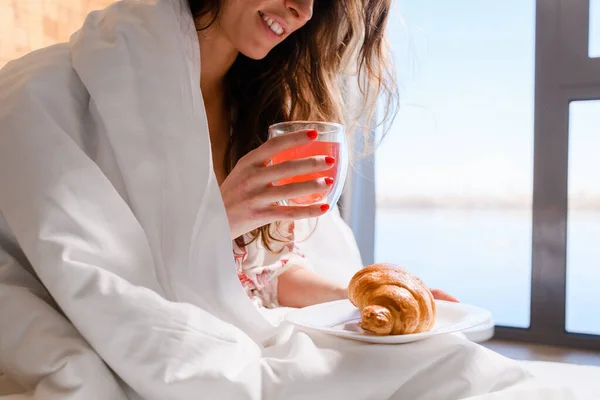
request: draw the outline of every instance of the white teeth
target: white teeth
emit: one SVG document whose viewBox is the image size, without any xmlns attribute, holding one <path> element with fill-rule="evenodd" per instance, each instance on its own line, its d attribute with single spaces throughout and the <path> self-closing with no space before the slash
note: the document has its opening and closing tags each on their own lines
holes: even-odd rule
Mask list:
<svg viewBox="0 0 600 400">
<path fill-rule="evenodd" d="M 280 24 L 274 21 L 273 22 L 270 26 L 271 30 L 280 35 L 283 33 L 283 30 Z"/>
<path fill-rule="evenodd" d="M 264 21 L 265 21 L 272 31 L 279 35 L 282 35 L 284 31 L 281 25 L 280 24 L 269 17 L 263 14 L 262 17 Z"/>
</svg>

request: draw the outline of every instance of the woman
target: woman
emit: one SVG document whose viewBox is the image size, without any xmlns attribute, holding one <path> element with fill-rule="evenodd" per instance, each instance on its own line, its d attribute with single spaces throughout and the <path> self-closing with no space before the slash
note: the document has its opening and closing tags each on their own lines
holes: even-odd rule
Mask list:
<svg viewBox="0 0 600 400">
<path fill-rule="evenodd" d="M 391 71 L 386 59 L 384 35 L 391 0 L 342 2 L 284 1 L 217 1 L 191 0 L 190 7 L 197 26 L 202 59 L 201 87 L 207 113 L 212 149 L 213 164 L 223 197 L 231 229 L 239 276 L 248 294 L 259 306 L 274 307 L 279 306 L 299 307 L 348 297 L 346 289 L 320 278 L 304 266 L 305 260 L 293 244 L 293 221 L 274 228 L 278 222 L 319 216 L 328 211 L 328 205 L 317 204 L 309 207 L 293 207 L 273 206 L 274 202 L 325 191 L 334 181 L 324 179 L 275 187 L 269 186 L 270 182 L 297 175 L 318 172 L 333 167 L 334 158 L 314 157 L 267 167 L 266 162 L 277 153 L 289 148 L 306 144 L 316 138 L 316 132 L 299 132 L 273 140 L 266 145 L 268 125 L 283 120 L 319 120 L 343 122 L 343 109 L 337 81 L 347 63 L 353 62 L 360 66 L 358 74 L 364 77 L 364 90 L 374 98 L 387 96 L 390 117 L 394 90 Z M 433 290 L 435 297 L 450 300 L 455 299 L 441 291 Z M 373 102 L 368 102 L 364 111 L 368 115 L 372 115 Z M 349 60 L 355 45 L 358 53 L 357 60 Z M 249 99 L 245 93 L 254 93 L 255 99 Z"/>
<path fill-rule="evenodd" d="M 336 160 L 324 157 L 314 157 L 266 167 L 269 158 L 286 149 L 306 144 L 316 139 L 317 132 L 299 132 L 267 142 L 267 129 L 270 124 L 284 120 L 321 120 L 342 122 L 342 108 L 337 80 L 354 46 L 358 44 L 357 35 L 364 30 L 365 41 L 359 52 L 366 86 L 373 87 L 375 96 L 386 89 L 383 34 L 383 29 L 389 8 L 389 1 L 360 2 L 266 1 L 189 1 L 195 19 L 202 56 L 201 86 L 207 114 L 211 140 L 213 164 L 227 213 L 236 256 L 238 274 L 248 294 L 257 305 L 272 308 L 279 305 L 297 307 L 346 297 L 346 290 L 320 278 L 304 266 L 305 260 L 293 243 L 293 222 L 278 223 L 323 215 L 328 209 L 327 205 L 316 204 L 308 207 L 285 207 L 272 205 L 278 201 L 325 191 L 334 181 L 324 179 L 275 187 L 269 183 L 296 175 L 318 172 L 332 167 Z M 370 20 L 362 19 L 363 11 Z"/>
<path fill-rule="evenodd" d="M 518 365 L 454 335 L 405 346 L 368 346 L 274 326 L 259 311 L 259 307 L 298 306 L 345 297 L 345 290 L 309 272 L 293 245 L 293 220 L 323 215 L 327 210 L 319 205 L 303 208 L 289 208 L 272 205 L 278 200 L 325 190 L 329 182 L 322 180 L 273 188 L 269 183 L 282 177 L 329 168 L 335 160 L 316 157 L 267 167 L 264 162 L 279 151 L 314 141 L 314 132 L 299 132 L 267 141 L 267 127 L 274 122 L 297 119 L 342 120 L 343 104 L 340 99 L 337 77 L 358 61 L 358 77 L 367 96 L 366 116 L 379 92 L 388 92 L 382 35 L 390 3 L 384 0 L 311 1 L 302 0 L 158 0 L 145 2 L 123 1 L 91 16 L 70 42 L 39 51 L 8 65 L 0 75 L 0 249 L 0 369 L 42 398 L 109 399 L 135 398 L 158 399 L 221 398 L 225 399 L 412 398 L 461 398 L 517 386 L 528 378 Z M 240 254 L 237 273 L 233 258 Z"/>
</svg>

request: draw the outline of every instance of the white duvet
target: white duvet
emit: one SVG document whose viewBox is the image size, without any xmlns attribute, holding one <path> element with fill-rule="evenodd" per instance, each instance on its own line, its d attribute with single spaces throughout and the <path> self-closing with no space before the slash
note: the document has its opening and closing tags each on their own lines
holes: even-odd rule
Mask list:
<svg viewBox="0 0 600 400">
<path fill-rule="evenodd" d="M 199 84 L 199 49 L 191 18 L 177 0 L 158 0 L 145 2 L 123 1 L 90 16 L 71 42 L 39 51 L 6 66 L 0 75 L 0 369 L 29 392 L 13 398 L 58 399 L 142 399 L 151 400 L 216 399 L 409 399 L 413 400 L 475 398 L 571 399 L 571 390 L 543 388 L 518 364 L 453 334 L 403 346 L 376 346 L 305 333 L 275 323 L 253 307 L 237 281 L 226 217 L 212 168 L 207 124 Z M 513 397 L 527 389 L 526 397 Z"/>
</svg>

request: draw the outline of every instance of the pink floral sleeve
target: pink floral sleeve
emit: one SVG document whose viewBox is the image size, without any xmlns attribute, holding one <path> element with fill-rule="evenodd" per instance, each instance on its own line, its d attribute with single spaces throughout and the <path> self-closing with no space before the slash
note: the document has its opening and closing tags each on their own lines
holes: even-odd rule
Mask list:
<svg viewBox="0 0 600 400">
<path fill-rule="evenodd" d="M 293 222 L 280 223 L 279 229 L 273 227 L 271 232 L 273 236 L 283 241 L 271 243 L 272 252 L 265 248 L 261 240 L 256 240 L 241 249 L 234 241 L 233 248 L 238 277 L 246 293 L 257 307 L 274 308 L 279 307 L 277 296 L 277 277 L 293 266 L 307 267 L 307 261 L 295 241 Z"/>
</svg>

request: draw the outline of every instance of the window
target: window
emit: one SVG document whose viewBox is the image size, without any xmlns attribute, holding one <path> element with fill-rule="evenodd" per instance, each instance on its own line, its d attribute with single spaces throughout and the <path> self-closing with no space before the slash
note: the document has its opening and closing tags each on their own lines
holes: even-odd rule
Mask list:
<svg viewBox="0 0 600 400">
<path fill-rule="evenodd" d="M 600 302 L 597 298 L 600 285 L 600 157 L 600 136 L 597 131 L 600 124 L 600 101 L 574 101 L 570 105 L 569 140 L 569 199 L 567 249 L 567 276 L 566 327 L 568 332 L 600 334 L 600 318 L 590 317 L 600 315 Z"/>
<path fill-rule="evenodd" d="M 466 0 L 458 3 L 439 0 L 398 0 L 394 2 L 402 17 L 393 15 L 389 35 L 400 77 L 402 109 L 390 134 L 374 157 L 377 206 L 370 202 L 373 192 L 356 194 L 362 219 L 376 217 L 376 242 L 358 242 L 365 258 L 402 264 L 422 276 L 430 286 L 443 287 L 464 301 L 490 309 L 497 323 L 495 337 L 501 339 L 600 350 L 600 324 L 594 316 L 600 314 L 597 295 L 589 291 L 600 286 L 600 212 L 599 161 L 600 65 L 595 57 L 600 57 L 600 1 Z M 360 171 L 372 177 L 372 171 L 366 168 Z M 353 227 L 359 235 L 365 229 Z"/>
<path fill-rule="evenodd" d="M 529 327 L 531 272 L 531 212 L 533 151 L 535 8 L 534 0 L 487 1 L 406 0 L 397 2 L 389 24 L 389 35 L 401 88 L 401 110 L 389 135 L 385 138 L 376 158 L 377 205 L 376 220 L 375 261 L 401 264 L 423 278 L 429 286 L 443 288 L 465 302 L 482 306 L 490 310 L 498 324 L 517 327 Z"/>
</svg>

